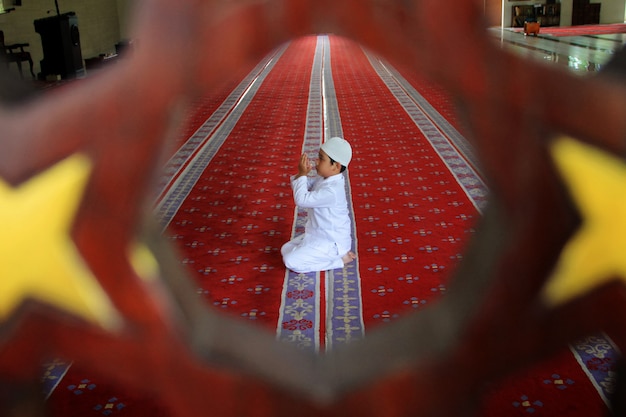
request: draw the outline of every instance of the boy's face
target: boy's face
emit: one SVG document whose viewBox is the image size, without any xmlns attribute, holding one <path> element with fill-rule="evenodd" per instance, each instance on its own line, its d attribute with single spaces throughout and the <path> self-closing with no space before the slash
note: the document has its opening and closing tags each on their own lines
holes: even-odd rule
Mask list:
<svg viewBox="0 0 626 417">
<path fill-rule="evenodd" d="M 318 175 L 322 176 L 323 178 L 327 178 L 333 175 L 339 174 L 341 169 L 341 165 L 337 162 L 331 163 L 331 159 L 324 151 L 320 149 L 316 163 L 316 168 Z"/>
</svg>

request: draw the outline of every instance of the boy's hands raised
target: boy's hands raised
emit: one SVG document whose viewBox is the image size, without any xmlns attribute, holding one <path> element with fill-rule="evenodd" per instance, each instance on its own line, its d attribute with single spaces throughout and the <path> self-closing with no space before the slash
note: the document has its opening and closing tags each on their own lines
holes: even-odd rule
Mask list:
<svg viewBox="0 0 626 417">
<path fill-rule="evenodd" d="M 299 161 L 298 168 L 298 173 L 295 178 L 308 175 L 308 174 L 312 169 L 308 156 L 306 154 L 302 154 Z"/>
</svg>

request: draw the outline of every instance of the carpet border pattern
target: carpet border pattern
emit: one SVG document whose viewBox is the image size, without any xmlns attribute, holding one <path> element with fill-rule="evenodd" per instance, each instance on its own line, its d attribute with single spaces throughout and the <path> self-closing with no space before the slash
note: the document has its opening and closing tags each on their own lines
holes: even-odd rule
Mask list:
<svg viewBox="0 0 626 417">
<path fill-rule="evenodd" d="M 277 340 L 285 341 L 294 345 L 303 350 L 312 350 L 318 353 L 320 346 L 320 272 L 299 273 L 286 269 L 276 331 Z M 316 45 L 310 79 L 304 140 L 302 151 L 314 159 L 322 140 L 322 131 L 323 127 L 322 112 L 321 70 L 322 64 L 322 52 L 325 46 L 318 36 Z M 294 213 L 294 220 L 290 240 L 304 233 L 306 219 L 306 210 L 295 206 Z M 304 293 L 311 296 L 303 296 Z"/>
<path fill-rule="evenodd" d="M 398 73 L 369 52 L 364 51 L 374 69 L 396 99 L 416 125 L 453 175 L 470 200 L 479 212 L 483 211 L 487 203 L 488 189 L 478 173 L 470 164 L 478 166 L 478 162 L 469 144 L 426 100 Z"/>
<path fill-rule="evenodd" d="M 326 332 L 327 336 L 327 350 L 332 349 L 333 345 L 350 343 L 363 338 L 365 333 L 365 328 L 363 315 L 361 279 L 359 271 L 359 263 L 358 258 L 341 269 L 328 271 Z M 324 80 L 326 94 L 325 98 L 325 134 L 327 138 L 336 136 L 344 137 L 341 120 L 332 73 L 330 46 L 325 53 Z M 358 254 L 358 241 L 356 231 L 356 223 L 349 174 L 349 170 L 344 172 L 345 180 L 346 195 L 348 199 L 348 208 L 351 219 L 351 234 L 353 245 L 353 251 Z M 326 43 L 330 44 L 329 37 L 325 36 Z"/>
<path fill-rule="evenodd" d="M 218 109 L 175 154 L 166 165 L 164 176 L 160 182 L 160 196 L 157 200 L 154 212 L 164 231 L 176 214 L 208 165 L 224 143 L 267 76 L 286 49 L 288 45 L 284 45 L 279 49 L 260 63 L 239 85 Z"/>
</svg>

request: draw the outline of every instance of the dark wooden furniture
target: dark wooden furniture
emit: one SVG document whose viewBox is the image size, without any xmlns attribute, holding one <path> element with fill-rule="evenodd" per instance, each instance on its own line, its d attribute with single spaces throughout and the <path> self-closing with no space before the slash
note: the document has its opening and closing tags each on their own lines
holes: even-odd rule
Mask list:
<svg viewBox="0 0 626 417">
<path fill-rule="evenodd" d="M 30 70 L 32 77 L 35 77 L 32 58 L 30 52 L 23 50 L 30 45 L 27 43 L 20 43 L 5 45 L 4 32 L 0 30 L 0 58 L 5 60 L 8 67 L 10 63 L 16 63 L 21 76 L 23 79 L 22 62 L 28 62 L 30 66 Z"/>
<path fill-rule="evenodd" d="M 512 27 L 524 27 L 525 21 L 538 22 L 542 27 L 551 26 L 560 26 L 560 3 L 546 3 L 548 4 L 525 5 L 518 5 L 512 6 Z"/>
<path fill-rule="evenodd" d="M 41 38 L 44 58 L 41 62 L 41 74 L 44 78 L 49 75 L 59 75 L 64 79 L 76 78 L 85 74 L 80 41 L 80 35 L 78 25 L 78 18 L 74 12 L 69 12 L 40 19 L 34 21 L 35 31 L 40 34 Z"/>
<path fill-rule="evenodd" d="M 590 3 L 590 0 L 573 0 L 572 11 L 572 25 L 600 24 L 600 15 L 601 3 Z"/>
</svg>

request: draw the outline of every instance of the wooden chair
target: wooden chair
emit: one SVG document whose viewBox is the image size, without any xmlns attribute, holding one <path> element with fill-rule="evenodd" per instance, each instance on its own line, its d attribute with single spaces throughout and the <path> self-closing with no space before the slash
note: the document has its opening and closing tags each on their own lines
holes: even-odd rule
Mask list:
<svg viewBox="0 0 626 417">
<path fill-rule="evenodd" d="M 0 30 L 0 59 L 4 59 L 8 67 L 10 63 L 14 62 L 16 63 L 21 76 L 23 79 L 22 66 L 22 62 L 28 62 L 30 66 L 30 72 L 33 78 L 36 78 L 33 69 L 33 61 L 30 52 L 24 50 L 24 47 L 28 47 L 29 43 L 22 43 L 7 45 L 5 43 L 3 30 Z"/>
</svg>

